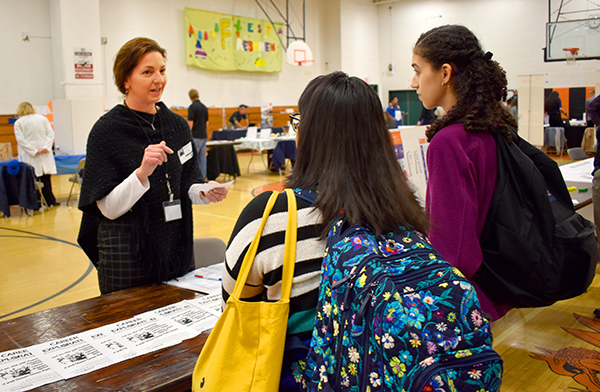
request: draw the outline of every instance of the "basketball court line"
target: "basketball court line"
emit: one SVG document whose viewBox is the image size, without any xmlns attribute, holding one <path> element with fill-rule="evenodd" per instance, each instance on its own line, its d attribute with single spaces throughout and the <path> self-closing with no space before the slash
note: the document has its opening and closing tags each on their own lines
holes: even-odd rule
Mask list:
<svg viewBox="0 0 600 392">
<path fill-rule="evenodd" d="M 54 298 L 70 290 L 84 280 L 95 268 L 90 261 L 87 270 L 74 282 L 65 288 L 46 298 L 18 310 L 0 316 L 0 320 L 30 309 Z M 16 229 L 4 228 L 0 227 L 1 230 L 11 231 L 29 235 L 28 236 L 0 235 L 0 237 L 7 238 L 5 237 L 12 238 L 32 239 L 49 240 L 64 243 L 81 249 L 79 245 L 68 241 L 36 233 Z"/>
</svg>

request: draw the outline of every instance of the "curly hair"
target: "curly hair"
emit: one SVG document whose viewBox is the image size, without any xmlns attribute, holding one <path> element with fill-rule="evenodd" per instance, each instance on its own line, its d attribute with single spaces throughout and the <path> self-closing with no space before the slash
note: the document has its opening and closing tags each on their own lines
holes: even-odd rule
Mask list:
<svg viewBox="0 0 600 392">
<path fill-rule="evenodd" d="M 427 131 L 426 135 L 429 142 L 437 132 L 446 126 L 456 123 L 462 123 L 466 131 L 474 133 L 489 131 L 493 126 L 497 127 L 500 133 L 510 142 L 512 138 L 508 128 L 518 129 L 517 122 L 502 102 L 507 93 L 507 83 L 506 74 L 498 62 L 491 60 L 492 53 L 484 52 L 478 39 L 469 29 L 460 25 L 447 25 L 434 28 L 421 35 L 417 41 L 413 50 L 415 54 L 423 58 L 437 71 L 445 64 L 449 64 L 452 68 L 452 76 L 449 83 L 456 95 L 457 101 L 454 107 L 442 118 L 435 121 Z"/>
</svg>

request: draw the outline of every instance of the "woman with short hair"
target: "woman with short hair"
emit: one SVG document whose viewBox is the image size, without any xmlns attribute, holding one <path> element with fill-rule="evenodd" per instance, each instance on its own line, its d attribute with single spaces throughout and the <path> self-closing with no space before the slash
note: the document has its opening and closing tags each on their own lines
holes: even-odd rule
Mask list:
<svg viewBox="0 0 600 392">
<path fill-rule="evenodd" d="M 167 83 L 166 68 L 166 51 L 153 40 L 146 38 L 135 38 L 123 45 L 116 57 L 113 70 L 117 87 L 125 96 L 123 103 L 116 106 L 97 121 L 88 137 L 86 162 L 79 204 L 83 214 L 78 241 L 97 268 L 100 288 L 102 294 L 150 283 L 165 281 L 183 275 L 194 268 L 192 211 L 192 204 L 206 204 L 223 200 L 227 193 L 227 188 L 216 188 L 204 194 L 197 186 L 204 182 L 199 167 L 199 163 L 187 122 L 180 116 L 170 111 L 160 99 Z"/>
</svg>

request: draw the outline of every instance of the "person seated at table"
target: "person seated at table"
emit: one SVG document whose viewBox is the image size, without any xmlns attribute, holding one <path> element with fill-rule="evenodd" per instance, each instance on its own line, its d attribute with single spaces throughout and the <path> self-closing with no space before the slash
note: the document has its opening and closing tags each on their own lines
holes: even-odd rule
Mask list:
<svg viewBox="0 0 600 392">
<path fill-rule="evenodd" d="M 168 280 L 182 275 L 194 268 L 192 204 L 207 204 L 223 200 L 227 194 L 227 188 L 216 188 L 204 193 L 198 187 L 204 182 L 189 126 L 184 118 L 170 111 L 160 99 L 167 82 L 165 61 L 167 52 L 152 39 L 138 37 L 124 44 L 117 54 L 114 65 L 115 84 L 125 96 L 123 103 L 115 106 L 94 124 L 87 140 L 85 174 L 81 188 L 79 207 L 83 213 L 78 241 L 97 269 L 101 294 Z"/>
<path fill-rule="evenodd" d="M 300 117 L 293 115 L 292 125 L 296 131 L 297 154 L 294 168 L 284 185 L 296 191 L 317 193 L 315 204 L 297 196 L 297 216 L 298 233 L 295 269 L 290 301 L 289 320 L 287 328 L 288 338 L 294 336 L 308 344 L 313 330 L 323 257 L 328 231 L 342 208 L 350 225 L 361 223 L 371 226 L 377 233 L 387 233 L 401 226 L 410 227 L 425 233 L 428 226 L 426 215 L 406 181 L 401 167 L 396 159 L 378 96 L 372 88 L 361 79 L 349 76 L 341 71 L 315 78 L 306 87 L 299 100 Z M 278 199 L 265 225 L 258 251 L 242 294 L 243 299 L 255 301 L 264 300 L 275 301 L 280 298 L 285 229 L 287 220 L 287 198 L 283 193 Z M 240 214 L 228 244 L 222 280 L 223 300 L 227 301 L 234 288 L 243 259 L 255 234 L 271 192 L 265 192 L 253 199 Z M 297 360 L 288 354 L 284 360 L 280 391 L 297 391 L 300 378 L 292 377 L 292 365 Z"/>
<path fill-rule="evenodd" d="M 228 121 L 228 129 L 247 128 L 248 124 L 247 116 L 246 111 L 247 106 L 243 104 L 239 106 L 238 111 L 234 112 L 230 117 Z"/>
</svg>

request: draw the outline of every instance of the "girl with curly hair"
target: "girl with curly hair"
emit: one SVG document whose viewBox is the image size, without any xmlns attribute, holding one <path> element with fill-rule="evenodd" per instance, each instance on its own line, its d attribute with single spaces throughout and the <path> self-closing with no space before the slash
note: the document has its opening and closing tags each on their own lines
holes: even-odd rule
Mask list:
<svg viewBox="0 0 600 392">
<path fill-rule="evenodd" d="M 490 130 L 493 126 L 510 142 L 509 128 L 517 129 L 517 123 L 501 100 L 506 96 L 507 84 L 505 72 L 496 61 L 492 60 L 492 53 L 484 52 L 477 37 L 466 27 L 458 25 L 447 25 L 432 29 L 419 37 L 413 50 L 412 64 L 415 74 L 411 82 L 424 106 L 429 109 L 441 106 L 448 114 L 433 123 L 426 133 L 429 143 L 427 161 L 429 176 L 426 198 L 426 209 L 430 216 L 431 227 L 428 235 L 432 243 L 444 257 L 470 279 L 475 275 L 482 262 L 482 253 L 479 241 L 496 183 L 497 169 L 496 143 Z M 511 308 L 492 302 L 474 282 L 482 308 L 494 321 L 502 316 Z"/>
</svg>

